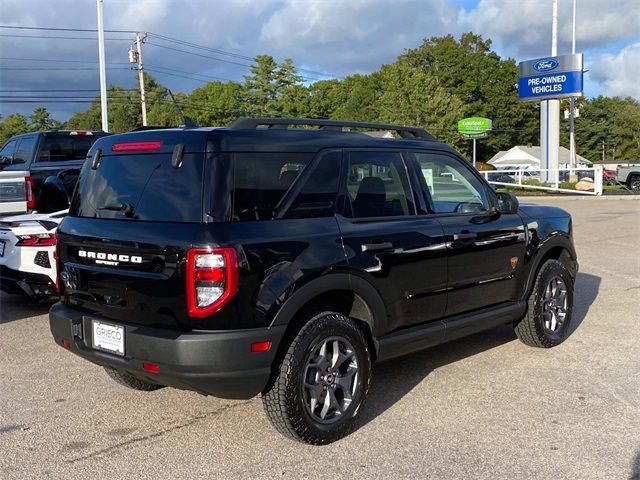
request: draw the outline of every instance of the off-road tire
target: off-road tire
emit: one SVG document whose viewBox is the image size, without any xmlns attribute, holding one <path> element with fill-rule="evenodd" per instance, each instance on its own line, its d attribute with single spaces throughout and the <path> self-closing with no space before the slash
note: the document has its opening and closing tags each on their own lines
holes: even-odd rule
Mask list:
<svg viewBox="0 0 640 480">
<path fill-rule="evenodd" d="M 119 384 L 132 389 L 142 391 L 153 391 L 164 387 L 163 386 L 141 380 L 126 372 L 110 367 L 104 367 L 104 368 L 109 377 Z"/>
<path fill-rule="evenodd" d="M 628 188 L 634 191 L 640 191 L 640 175 L 634 174 L 635 175 L 631 175 L 628 181 Z"/>
<path fill-rule="evenodd" d="M 565 340 L 570 330 L 573 304 L 573 279 L 567 269 L 559 260 L 547 260 L 539 269 L 533 289 L 529 297 L 527 312 L 523 319 L 518 322 L 514 328 L 517 337 L 526 345 L 541 348 L 550 348 L 560 344 Z M 559 277 L 566 287 L 567 303 L 566 316 L 562 326 L 555 332 L 550 332 L 545 327 L 542 313 L 545 288 L 554 277 Z"/>
<path fill-rule="evenodd" d="M 330 312 L 323 312 L 312 317 L 305 323 L 285 347 L 276 366 L 270 381 L 262 395 L 263 406 L 269 420 L 276 430 L 286 436 L 301 442 L 317 445 L 324 445 L 335 441 L 347 435 L 354 428 L 357 415 L 367 396 L 371 372 L 371 358 L 367 341 L 362 331 L 354 320 L 338 313 Z M 334 423 L 324 425 L 314 420 L 308 412 L 304 397 L 303 383 L 308 357 L 318 343 L 338 335 L 347 340 L 353 348 L 358 367 L 356 392 L 350 405 L 343 415 Z"/>
</svg>

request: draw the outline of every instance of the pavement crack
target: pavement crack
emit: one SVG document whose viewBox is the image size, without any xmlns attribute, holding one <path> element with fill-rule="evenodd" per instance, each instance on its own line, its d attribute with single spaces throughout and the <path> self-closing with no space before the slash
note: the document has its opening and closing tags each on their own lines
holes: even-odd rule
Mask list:
<svg viewBox="0 0 640 480">
<path fill-rule="evenodd" d="M 66 460 L 66 464 L 72 464 L 97 457 L 129 446 L 137 443 L 160 437 L 164 435 L 190 426 L 201 420 L 208 418 L 217 416 L 229 410 L 235 409 L 251 403 L 252 400 L 226 405 L 213 411 L 192 417 L 188 421 L 151 434 L 141 436 L 127 440 L 76 458 Z"/>
</svg>

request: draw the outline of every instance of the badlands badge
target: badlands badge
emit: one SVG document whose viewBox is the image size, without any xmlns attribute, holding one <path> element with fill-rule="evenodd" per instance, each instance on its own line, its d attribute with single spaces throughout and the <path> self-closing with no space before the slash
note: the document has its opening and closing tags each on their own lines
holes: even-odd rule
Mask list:
<svg viewBox="0 0 640 480">
<path fill-rule="evenodd" d="M 510 261 L 512 269 L 516 270 L 515 269 L 517 266 L 519 260 L 518 257 L 511 257 Z"/>
</svg>

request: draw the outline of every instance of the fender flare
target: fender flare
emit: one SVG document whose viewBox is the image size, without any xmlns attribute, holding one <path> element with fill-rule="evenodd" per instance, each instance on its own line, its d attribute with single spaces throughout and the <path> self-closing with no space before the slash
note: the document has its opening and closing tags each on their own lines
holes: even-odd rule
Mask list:
<svg viewBox="0 0 640 480">
<path fill-rule="evenodd" d="M 317 278 L 307 283 L 294 292 L 279 309 L 273 319 L 271 326 L 287 325 L 304 305 L 321 294 L 336 290 L 342 290 L 350 292 L 361 298 L 365 303 L 369 310 L 371 320 L 366 320 L 374 338 L 383 334 L 387 321 L 387 315 L 383 300 L 377 290 L 365 280 L 357 276 L 346 273 L 334 273 Z"/>
<path fill-rule="evenodd" d="M 548 252 L 554 248 L 560 247 L 568 252 L 574 264 L 574 268 L 570 268 L 570 274 L 575 278 L 578 269 L 577 256 L 575 248 L 568 235 L 564 234 L 556 234 L 546 238 L 538 245 L 527 279 L 525 290 L 525 299 L 529 296 L 535 282 L 535 279 L 543 260 Z"/>
</svg>

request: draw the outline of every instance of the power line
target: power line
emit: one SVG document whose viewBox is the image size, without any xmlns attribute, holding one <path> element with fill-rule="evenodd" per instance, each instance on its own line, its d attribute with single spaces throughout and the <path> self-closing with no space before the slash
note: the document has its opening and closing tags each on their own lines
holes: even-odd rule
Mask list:
<svg viewBox="0 0 640 480">
<path fill-rule="evenodd" d="M 22 38 L 45 39 L 68 40 L 86 40 L 97 41 L 97 39 L 93 37 L 80 37 L 58 36 L 34 35 L 8 34 L 0 34 L 0 37 L 11 38 Z M 130 42 L 130 38 L 105 38 L 105 41 L 123 41 Z"/>
<path fill-rule="evenodd" d="M 249 68 L 252 66 L 251 64 L 243 63 L 211 56 L 205 55 L 199 53 L 193 52 L 155 43 L 153 42 L 145 42 L 150 45 L 174 51 L 199 57 L 218 61 L 226 63 L 245 67 Z M 305 76 L 300 75 L 302 78 L 308 80 L 321 80 L 320 78 Z"/>
<path fill-rule="evenodd" d="M 82 29 L 72 28 L 50 27 L 40 27 L 18 26 L 0 25 L 0 28 L 10 29 L 29 30 L 61 31 L 84 32 L 97 32 L 97 29 Z M 135 31 L 129 30 L 103 30 L 107 33 L 136 33 Z"/>
<path fill-rule="evenodd" d="M 26 71 L 82 71 L 95 70 L 95 67 L 7 67 L 1 66 L 0 70 Z M 123 67 L 115 67 L 110 70 L 131 70 L 131 68 Z"/>
<path fill-rule="evenodd" d="M 91 60 L 77 60 L 55 59 L 42 59 L 26 58 L 4 57 L 0 57 L 0 60 L 9 61 L 28 61 L 43 62 L 66 63 L 98 63 L 97 61 Z M 110 62 L 109 65 L 129 65 L 129 62 Z"/>
<path fill-rule="evenodd" d="M 169 42 L 173 42 L 178 44 L 211 52 L 223 55 L 246 60 L 253 62 L 255 58 L 248 56 L 219 49 L 208 47 L 198 44 L 150 32 L 149 31 L 149 36 L 155 37 Z M 328 74 L 326 73 L 303 68 L 296 68 L 297 71 L 310 73 L 324 77 L 344 78 L 337 75 Z"/>
<path fill-rule="evenodd" d="M 255 58 L 249 56 L 214 48 L 175 38 L 151 32 L 148 35 L 162 40 L 193 48 L 211 52 L 222 55 L 249 61 L 253 62 Z M 0 28 L 11 29 L 35 31 L 85 32 L 90 33 L 98 32 L 96 29 L 63 28 L 59 27 L 36 27 L 18 26 L 0 25 Z M 69 37 L 47 36 L 7 35 L 0 35 L 8 37 L 35 38 L 48 38 L 67 39 L 90 40 L 96 40 L 91 37 Z M 327 77 L 344 78 L 340 76 L 303 68 L 295 68 L 299 72 L 305 72 L 325 78 Z M 131 30 L 105 30 L 105 33 L 131 33 L 135 34 L 138 32 Z M 204 57 L 233 64 L 249 67 L 250 65 L 245 64 L 212 57 Z M 304 76 L 302 77 L 308 80 L 321 80 L 318 78 Z M 167 46 L 156 44 L 152 44 L 160 47 L 173 49 Z M 181 50 L 174 49 L 183 53 L 195 53 Z M 129 40 L 111 38 L 106 40 Z"/>
</svg>

